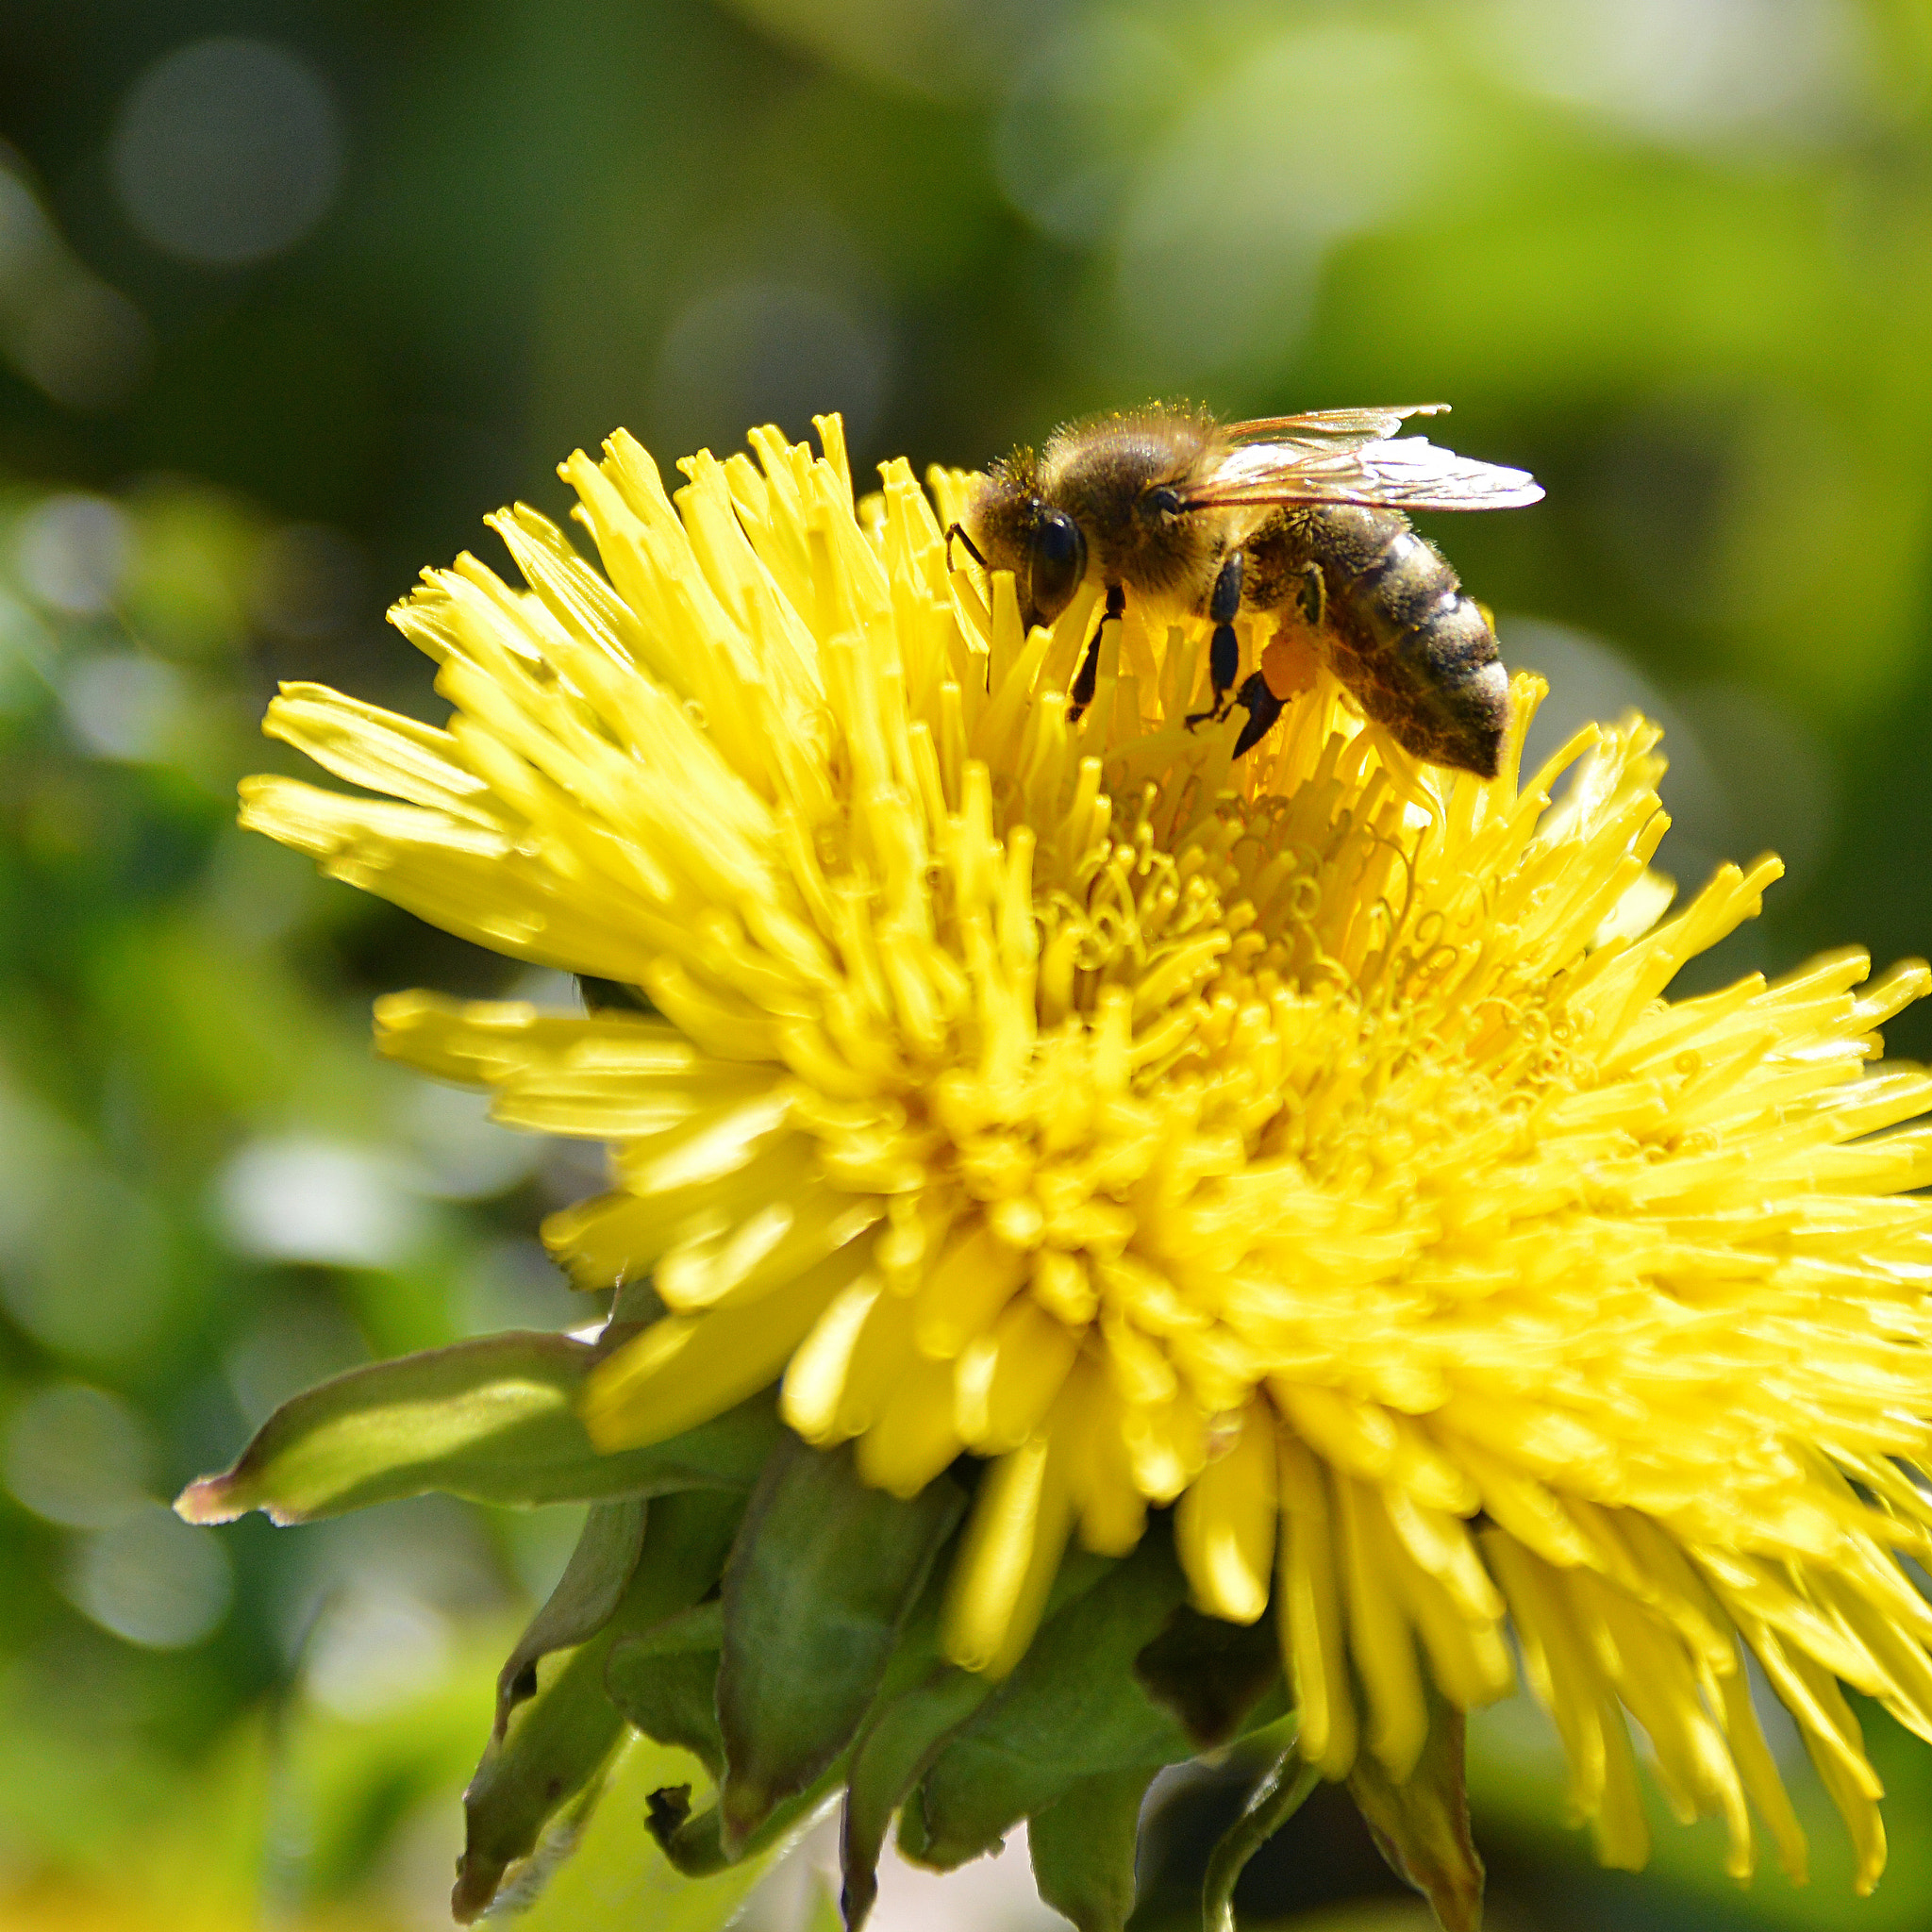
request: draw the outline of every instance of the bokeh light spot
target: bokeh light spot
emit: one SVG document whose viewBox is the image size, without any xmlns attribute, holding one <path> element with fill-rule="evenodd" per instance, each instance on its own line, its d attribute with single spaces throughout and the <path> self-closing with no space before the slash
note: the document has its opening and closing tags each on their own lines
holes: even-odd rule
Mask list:
<svg viewBox="0 0 1932 1932">
<path fill-rule="evenodd" d="M 21 519 L 13 536 L 14 563 L 21 586 L 44 606 L 67 616 L 98 616 L 110 607 L 127 566 L 130 546 L 126 519 L 119 508 L 103 497 L 78 492 L 62 492 L 47 497 Z"/>
<path fill-rule="evenodd" d="M 77 1383 L 58 1383 L 36 1390 L 20 1403 L 8 1424 L 0 1464 L 7 1487 L 18 1503 L 48 1521 L 78 1528 L 108 1528 L 126 1520 L 147 1503 L 154 1472 L 154 1447 L 139 1418 L 122 1401 L 100 1390 Z"/>
<path fill-rule="evenodd" d="M 1132 178 L 1142 149 L 1184 92 L 1189 77 L 1171 42 L 1150 24 L 1135 19 L 1080 20 L 1042 46 L 1020 73 L 993 132 L 995 175 L 1009 200 L 1041 230 L 1074 244 L 1090 242 L 1105 231 Z"/>
<path fill-rule="evenodd" d="M 1151 379 L 1162 387 L 1243 358 L 1280 358 L 1305 330 L 1323 262 L 1337 243 L 1448 198 L 1481 163 L 1482 132 L 1411 37 L 1339 17 L 1257 40 L 1223 69 L 1208 72 L 1141 158 L 1118 222 L 1117 302 L 1129 340 L 1140 345 Z"/>
<path fill-rule="evenodd" d="M 251 38 L 219 37 L 193 42 L 160 58 L 137 80 L 124 106 L 111 145 L 113 177 L 128 219 L 145 240 L 163 251 L 207 266 L 231 266 L 259 260 L 286 250 L 313 228 L 334 199 L 341 171 L 341 131 L 327 86 L 311 66 L 288 50 Z"/>
<path fill-rule="evenodd" d="M 0 291 L 10 297 L 17 289 L 43 272 L 58 252 L 59 243 L 49 221 L 32 189 L 0 158 Z"/>
<path fill-rule="evenodd" d="M 406 1129 L 421 1168 L 413 1179 L 419 1191 L 443 1200 L 491 1199 L 523 1180 L 541 1160 L 546 1150 L 540 1137 L 502 1125 L 491 1118 L 489 1097 L 450 1087 L 419 1084 L 406 1104 Z"/>
<path fill-rule="evenodd" d="M 122 762 L 150 762 L 164 758 L 184 722 L 191 697 L 178 672 L 166 663 L 132 653 L 94 653 L 71 666 L 61 683 L 61 694 L 71 729 L 84 749 L 96 758 Z"/>
<path fill-rule="evenodd" d="M 398 1183 L 394 1158 L 376 1150 L 320 1139 L 293 1138 L 250 1143 L 233 1158 L 218 1180 L 217 1200 L 224 1232 L 236 1249 L 264 1259 L 380 1268 L 398 1260 L 419 1242 L 426 1229 L 423 1207 Z"/>
<path fill-rule="evenodd" d="M 151 333 L 142 312 L 115 289 L 89 275 L 64 275 L 23 314 L 12 337 L 12 358 L 24 373 L 56 402 L 79 412 L 115 408 L 133 395 L 149 372 L 153 350 Z"/>
<path fill-rule="evenodd" d="M 207 1638 L 226 1615 L 234 1582 L 223 1541 L 182 1522 L 162 1505 L 154 1502 L 112 1527 L 88 1535 L 75 1550 L 64 1586 L 71 1602 L 97 1624 L 132 1643 L 155 1649 L 181 1649 Z"/>
<path fill-rule="evenodd" d="M 368 1579 L 331 1600 L 323 1610 L 310 1641 L 304 1675 L 305 1688 L 310 1699 L 337 1716 L 366 1723 L 410 1700 L 447 1668 L 452 1645 L 449 1619 L 414 1594 Z"/>
<path fill-rule="evenodd" d="M 56 654 L 56 640 L 39 617 L 23 602 L 0 587 L 0 713 L 14 713 L 27 709 L 46 690 L 50 668 Z"/>
<path fill-rule="evenodd" d="M 1778 146 L 1805 145 L 1841 131 L 1866 86 L 1870 58 L 1859 10 L 1838 0 L 1624 0 L 1610 7 L 1596 0 L 1495 0 L 1474 13 L 1496 59 L 1524 85 L 1559 101 L 1599 110 L 1641 135 L 1691 145 L 1736 140 Z"/>
<path fill-rule="evenodd" d="M 153 345 L 146 319 L 125 296 L 92 274 L 71 251 L 35 189 L 0 144 L 0 356 L 54 401 L 76 411 L 108 410 L 129 399 L 149 373 Z"/>
</svg>

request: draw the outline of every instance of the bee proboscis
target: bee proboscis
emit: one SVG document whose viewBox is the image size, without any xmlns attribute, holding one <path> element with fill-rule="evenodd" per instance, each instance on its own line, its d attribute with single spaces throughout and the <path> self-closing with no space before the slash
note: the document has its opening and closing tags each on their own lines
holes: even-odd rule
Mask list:
<svg viewBox="0 0 1932 1932">
<path fill-rule="evenodd" d="M 1436 548 L 1413 531 L 1404 511 L 1517 508 L 1544 494 L 1528 473 L 1460 457 L 1418 436 L 1398 436 L 1405 420 L 1447 410 L 1433 405 L 1330 410 L 1224 425 L 1190 406 L 1165 405 L 1083 421 L 1058 429 L 1040 452 L 1023 448 L 991 466 L 959 535 L 987 568 L 1013 572 L 1025 624 L 1051 623 L 1090 579 L 1106 591 L 1106 618 L 1119 618 L 1130 592 L 1154 614 L 1208 618 L 1211 708 L 1188 722 L 1217 721 L 1237 706 L 1248 713 L 1234 748 L 1239 758 L 1266 737 L 1291 693 L 1271 681 L 1269 658 L 1241 683 L 1235 619 L 1241 611 L 1301 617 L 1329 665 L 1366 712 L 1418 758 L 1494 777 L 1509 716 L 1508 686 L 1490 621 Z M 1099 631 L 1074 676 L 1070 715 L 1076 716 L 1093 695 Z"/>
</svg>

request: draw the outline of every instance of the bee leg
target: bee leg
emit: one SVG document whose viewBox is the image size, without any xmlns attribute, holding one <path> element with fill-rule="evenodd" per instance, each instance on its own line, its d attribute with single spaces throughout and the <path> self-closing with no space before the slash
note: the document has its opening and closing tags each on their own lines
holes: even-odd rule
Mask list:
<svg viewBox="0 0 1932 1932">
<path fill-rule="evenodd" d="M 1302 616 L 1309 628 L 1319 630 L 1324 624 L 1326 600 L 1325 580 L 1320 565 L 1312 560 L 1304 563 L 1297 599 Z"/>
<path fill-rule="evenodd" d="M 1241 601 L 1243 553 L 1238 549 L 1229 554 L 1219 572 L 1210 596 L 1208 613 L 1215 626 L 1209 644 L 1209 672 L 1213 701 L 1209 710 L 1189 716 L 1185 722 L 1191 729 L 1202 722 L 1216 721 L 1225 716 L 1230 707 L 1229 694 L 1239 672 L 1239 642 L 1232 625 Z"/>
<path fill-rule="evenodd" d="M 1286 706 L 1286 701 L 1276 696 L 1263 675 L 1257 671 L 1249 676 L 1235 694 L 1234 703 L 1246 710 L 1249 715 L 1238 737 L 1232 755 L 1237 759 L 1257 744 L 1274 725 Z"/>
<path fill-rule="evenodd" d="M 1106 622 L 1122 620 L 1124 610 L 1124 587 L 1117 583 L 1107 586 L 1105 609 L 1101 625 L 1096 627 L 1072 686 L 1067 719 L 1069 724 L 1076 724 L 1093 699 L 1097 684 L 1100 641 Z"/>
</svg>

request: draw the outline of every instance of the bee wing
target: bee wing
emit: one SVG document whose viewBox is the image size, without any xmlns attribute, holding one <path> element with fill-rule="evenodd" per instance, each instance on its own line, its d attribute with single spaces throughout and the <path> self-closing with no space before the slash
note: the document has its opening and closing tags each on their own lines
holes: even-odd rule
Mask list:
<svg viewBox="0 0 1932 1932">
<path fill-rule="evenodd" d="M 1391 406 L 1315 411 L 1301 414 L 1244 421 L 1227 425 L 1222 435 L 1233 444 L 1279 441 L 1299 446 L 1306 441 L 1311 450 L 1331 447 L 1336 443 L 1352 444 L 1395 436 L 1406 418 L 1446 413 L 1451 406 L 1441 402 L 1411 406 Z"/>
<path fill-rule="evenodd" d="M 1522 507 L 1540 501 L 1545 492 L 1527 472 L 1464 458 L 1416 436 L 1393 440 L 1372 440 L 1346 448 L 1316 448 L 1289 440 L 1254 444 L 1232 451 L 1206 482 L 1189 492 L 1188 508 L 1313 504 L 1354 505 L 1424 510 L 1469 510 Z"/>
</svg>

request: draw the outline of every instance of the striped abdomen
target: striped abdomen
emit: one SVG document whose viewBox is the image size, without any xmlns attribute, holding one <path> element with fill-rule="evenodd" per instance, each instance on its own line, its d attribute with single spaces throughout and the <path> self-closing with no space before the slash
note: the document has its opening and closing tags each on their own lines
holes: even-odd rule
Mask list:
<svg viewBox="0 0 1932 1932">
<path fill-rule="evenodd" d="M 1246 603 L 1271 611 L 1295 602 L 1321 638 L 1332 670 L 1372 717 L 1418 758 L 1494 777 L 1509 716 L 1508 685 L 1491 625 L 1444 558 L 1398 512 L 1353 507 L 1310 507 L 1277 511 L 1246 543 Z"/>
</svg>

